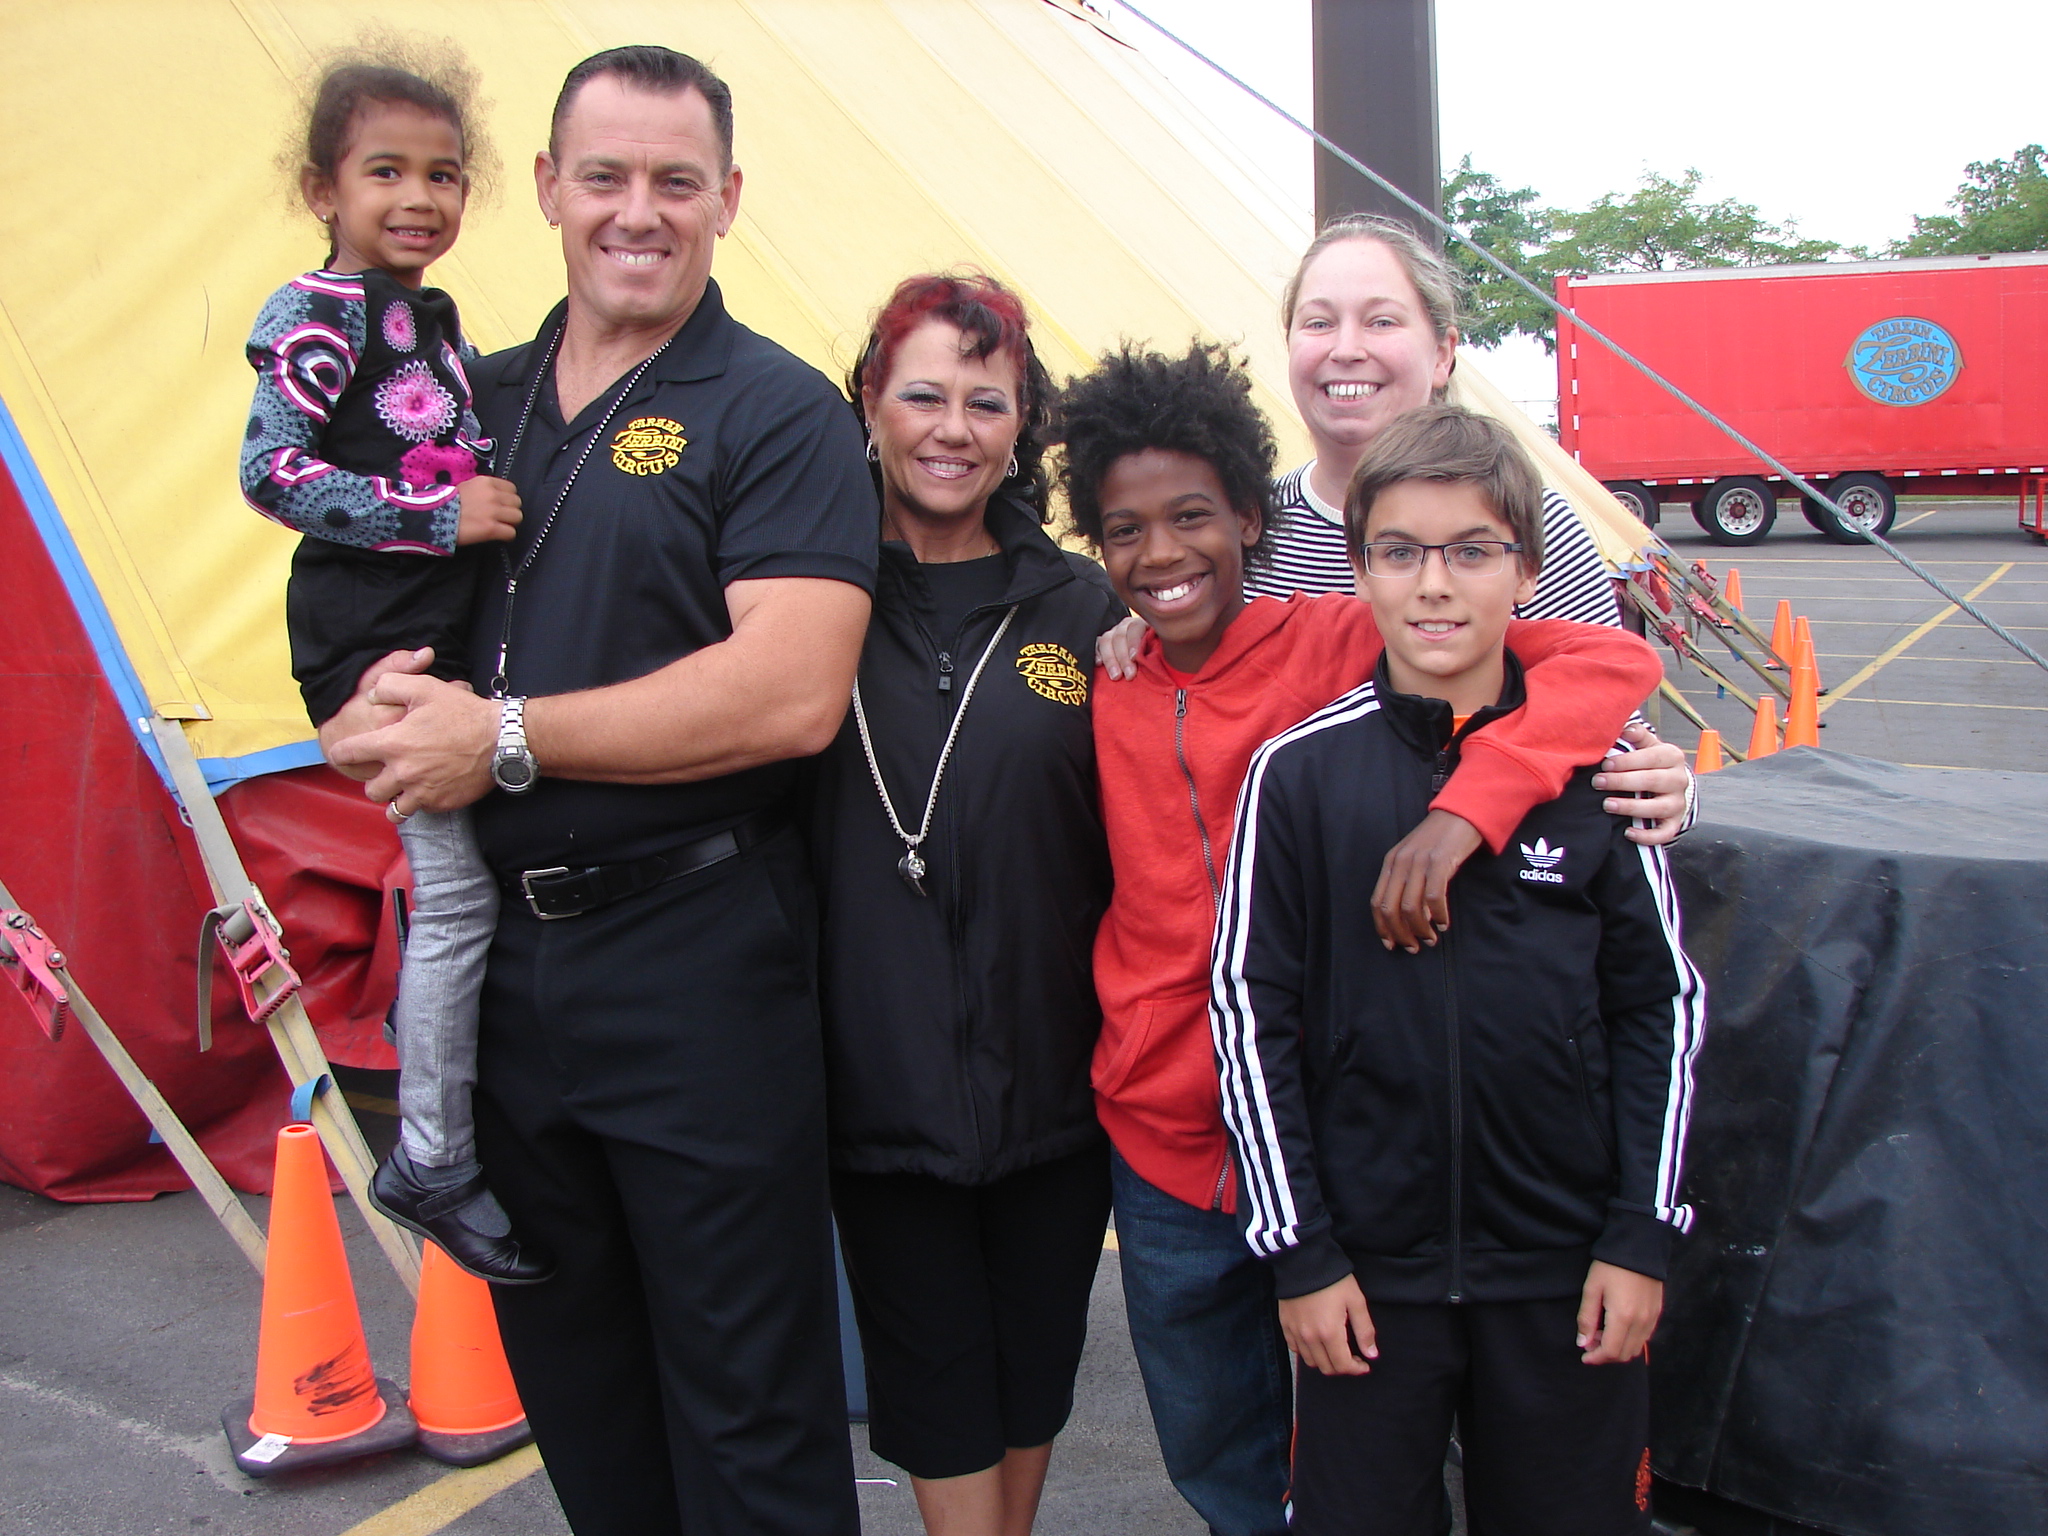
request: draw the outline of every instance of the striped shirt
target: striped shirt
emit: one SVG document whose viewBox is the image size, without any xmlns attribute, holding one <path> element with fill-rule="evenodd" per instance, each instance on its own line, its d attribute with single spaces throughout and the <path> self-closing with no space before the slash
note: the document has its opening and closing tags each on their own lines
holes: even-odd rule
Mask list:
<svg viewBox="0 0 2048 1536">
<path fill-rule="evenodd" d="M 1341 512 L 1318 497 L 1309 481 L 1313 460 L 1274 481 L 1274 516 L 1264 552 L 1247 564 L 1245 583 L 1247 593 L 1284 599 L 1293 593 L 1356 592 L 1348 554 Z M 1620 617 L 1610 575 L 1591 537 L 1566 498 L 1551 488 L 1543 492 L 1543 560 L 1537 591 L 1530 603 L 1517 610 L 1518 618 L 1562 619 L 1618 625 Z"/>
</svg>

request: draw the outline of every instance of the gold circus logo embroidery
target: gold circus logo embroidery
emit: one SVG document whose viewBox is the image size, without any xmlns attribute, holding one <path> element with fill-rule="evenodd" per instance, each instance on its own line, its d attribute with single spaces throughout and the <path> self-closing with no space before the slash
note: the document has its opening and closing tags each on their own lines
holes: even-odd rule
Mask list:
<svg viewBox="0 0 2048 1536">
<path fill-rule="evenodd" d="M 642 417 L 632 421 L 618 431 L 611 444 L 612 461 L 617 469 L 630 475 L 643 476 L 658 475 L 675 466 L 688 443 L 681 424 L 671 419 L 659 417 Z"/>
<path fill-rule="evenodd" d="M 1068 705 L 1079 706 L 1087 702 L 1089 681 L 1072 653 L 1059 645 L 1047 643 L 1032 643 L 1021 648 L 1015 662 L 1017 670 L 1031 689 L 1045 698 Z"/>
</svg>

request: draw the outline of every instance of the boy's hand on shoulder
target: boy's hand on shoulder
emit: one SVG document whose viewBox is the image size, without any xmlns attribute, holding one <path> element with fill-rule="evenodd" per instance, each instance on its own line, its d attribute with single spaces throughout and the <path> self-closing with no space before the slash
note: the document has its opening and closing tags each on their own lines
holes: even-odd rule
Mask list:
<svg viewBox="0 0 2048 1536">
<path fill-rule="evenodd" d="M 1303 1363 L 1325 1375 L 1360 1375 L 1370 1371 L 1369 1361 L 1377 1358 L 1376 1335 L 1366 1302 L 1355 1276 L 1349 1275 L 1329 1287 L 1278 1302 L 1280 1320 L 1288 1345 Z"/>
<path fill-rule="evenodd" d="M 1682 749 L 1659 740 L 1645 724 L 1630 723 L 1623 735 L 1636 750 L 1607 757 L 1592 782 L 1594 787 L 1619 798 L 1609 798 L 1603 807 L 1611 814 L 1640 819 L 1651 825 L 1628 828 L 1625 835 L 1635 842 L 1654 846 L 1671 842 L 1683 828 L 1693 779 Z"/>
<path fill-rule="evenodd" d="M 1144 620 L 1132 614 L 1103 632 L 1096 639 L 1095 660 L 1113 682 L 1127 680 L 1136 675 L 1136 658 L 1148 629 Z"/>
<path fill-rule="evenodd" d="M 1647 1345 L 1661 1314 L 1664 1282 L 1597 1260 L 1590 1266 L 1577 1319 L 1578 1345 L 1583 1351 L 1582 1362 L 1591 1365 L 1626 1362 L 1635 1359 Z"/>
<path fill-rule="evenodd" d="M 458 493 L 458 519 L 457 546 L 466 546 L 484 542 L 508 541 L 516 537 L 523 515 L 519 494 L 511 482 L 494 477 L 480 475 L 463 482 Z"/>
<path fill-rule="evenodd" d="M 1383 945 L 1390 950 L 1399 946 L 1412 954 L 1437 943 L 1438 933 L 1449 927 L 1448 883 L 1462 865 L 1484 842 L 1477 827 L 1449 811 L 1431 810 L 1415 829 L 1387 852 L 1372 898 L 1374 925 Z"/>
</svg>

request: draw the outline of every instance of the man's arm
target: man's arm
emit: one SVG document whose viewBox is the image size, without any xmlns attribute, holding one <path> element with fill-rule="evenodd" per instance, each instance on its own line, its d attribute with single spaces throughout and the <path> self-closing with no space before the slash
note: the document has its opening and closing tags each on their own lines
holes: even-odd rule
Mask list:
<svg viewBox="0 0 2048 1536">
<path fill-rule="evenodd" d="M 725 589 L 733 634 L 641 678 L 584 692 L 530 699 L 525 714 L 528 742 L 544 776 L 617 783 L 656 784 L 701 780 L 823 750 L 835 734 L 848 704 L 870 607 L 868 594 L 848 582 L 808 577 L 737 581 Z M 369 695 L 372 703 L 404 705 L 408 713 L 400 722 L 336 744 L 330 754 L 337 766 L 382 762 L 365 791 L 375 800 L 396 802 L 399 813 L 457 808 L 481 797 L 490 787 L 489 768 L 498 726 L 499 704 L 431 678 L 386 673 Z"/>
</svg>

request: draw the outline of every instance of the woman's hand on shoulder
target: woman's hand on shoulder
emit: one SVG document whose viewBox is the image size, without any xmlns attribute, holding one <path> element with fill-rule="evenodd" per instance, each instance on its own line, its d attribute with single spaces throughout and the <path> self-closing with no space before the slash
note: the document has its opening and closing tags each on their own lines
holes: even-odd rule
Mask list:
<svg viewBox="0 0 2048 1536">
<path fill-rule="evenodd" d="M 1604 807 L 1610 814 L 1639 819 L 1650 824 L 1626 829 L 1629 839 L 1647 845 L 1669 844 L 1685 829 L 1693 798 L 1693 776 L 1681 748 L 1660 741 L 1648 726 L 1631 722 L 1623 736 L 1636 750 L 1607 757 L 1592 786 L 1609 794 Z"/>
<path fill-rule="evenodd" d="M 1134 615 L 1125 618 L 1100 634 L 1096 642 L 1095 661 L 1113 682 L 1127 680 L 1136 675 L 1136 660 L 1148 627 L 1143 620 Z"/>
</svg>

